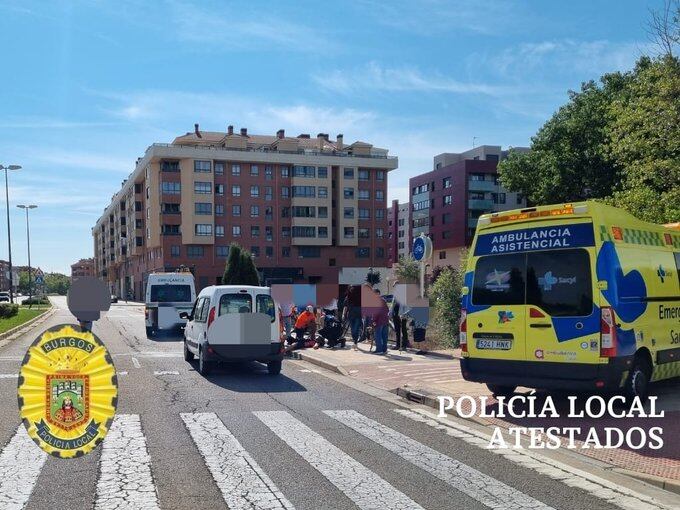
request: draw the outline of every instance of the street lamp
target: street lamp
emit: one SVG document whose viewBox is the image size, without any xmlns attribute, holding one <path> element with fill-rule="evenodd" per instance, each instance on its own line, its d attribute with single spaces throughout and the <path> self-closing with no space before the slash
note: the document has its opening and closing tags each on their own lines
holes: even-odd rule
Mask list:
<svg viewBox="0 0 680 510">
<path fill-rule="evenodd" d="M 8 185 L 8 179 L 7 170 L 18 170 L 22 168 L 20 165 L 12 165 L 6 166 L 0 165 L 0 170 L 5 170 L 6 198 L 6 203 L 8 238 L 8 252 L 9 274 L 9 284 L 10 302 L 13 302 L 12 258 L 11 253 L 11 238 L 10 225 L 9 208 Z"/>
<path fill-rule="evenodd" d="M 26 214 L 27 245 L 28 249 L 28 273 L 29 303 L 31 302 L 32 294 L 32 276 L 30 248 L 30 240 L 29 217 L 29 210 L 39 207 L 36 205 L 17 205 L 17 207 L 25 210 Z"/>
</svg>

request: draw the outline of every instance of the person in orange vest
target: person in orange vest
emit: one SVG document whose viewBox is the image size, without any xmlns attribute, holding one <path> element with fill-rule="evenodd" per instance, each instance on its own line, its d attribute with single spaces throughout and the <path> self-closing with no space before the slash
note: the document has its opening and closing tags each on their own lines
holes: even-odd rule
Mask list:
<svg viewBox="0 0 680 510">
<path fill-rule="evenodd" d="M 316 318 L 313 306 L 309 305 L 303 312 L 299 314 L 295 322 L 294 331 L 296 340 L 295 344 L 291 345 L 286 348 L 286 352 L 296 349 L 301 349 L 305 347 L 305 341 L 304 336 L 306 331 L 310 331 L 310 338 L 313 343 L 315 341 L 316 327 Z"/>
</svg>

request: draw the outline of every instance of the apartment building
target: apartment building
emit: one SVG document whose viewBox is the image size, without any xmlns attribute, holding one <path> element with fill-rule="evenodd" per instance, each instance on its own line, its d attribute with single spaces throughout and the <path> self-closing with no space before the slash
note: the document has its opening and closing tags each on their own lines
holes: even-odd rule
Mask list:
<svg viewBox="0 0 680 510">
<path fill-rule="evenodd" d="M 252 253 L 264 283 L 337 283 L 340 267 L 386 267 L 388 247 L 386 203 L 388 172 L 398 166 L 397 158 L 388 155 L 388 151 L 361 141 L 345 144 L 341 133 L 332 141 L 328 134 L 287 136 L 282 128 L 274 135 L 253 135 L 244 128 L 237 132 L 230 125 L 225 132 L 202 131 L 196 123 L 193 131 L 177 137 L 169 144 L 154 143 L 137 162 L 135 169 L 112 199 L 93 229 L 96 275 L 109 282 L 112 292 L 124 295 L 131 290 L 138 299 L 143 295 L 147 275 L 154 271 L 173 271 L 182 264 L 194 272 L 198 289 L 219 282 L 224 270 L 230 243 L 235 241 Z"/>
<path fill-rule="evenodd" d="M 497 164 L 509 153 L 498 146 L 483 145 L 461 153 L 445 153 L 434 156 L 433 171 L 410 178 L 410 228 L 409 245 L 415 237 L 423 233 L 429 236 L 433 243 L 433 267 L 458 264 L 461 251 L 472 242 L 479 216 L 487 212 L 521 208 L 527 204 L 521 195 L 507 191 L 500 185 Z M 513 150 L 528 151 L 528 148 L 516 148 Z"/>
<path fill-rule="evenodd" d="M 94 263 L 94 258 L 86 258 L 82 259 L 71 265 L 71 278 L 86 277 L 90 277 L 95 276 Z"/>
<path fill-rule="evenodd" d="M 389 246 L 388 255 L 388 262 L 390 267 L 402 257 L 406 257 L 410 252 L 410 246 L 409 235 L 410 223 L 409 219 L 410 211 L 410 203 L 404 203 L 400 204 L 398 200 L 393 200 L 391 206 L 388 211 Z"/>
</svg>

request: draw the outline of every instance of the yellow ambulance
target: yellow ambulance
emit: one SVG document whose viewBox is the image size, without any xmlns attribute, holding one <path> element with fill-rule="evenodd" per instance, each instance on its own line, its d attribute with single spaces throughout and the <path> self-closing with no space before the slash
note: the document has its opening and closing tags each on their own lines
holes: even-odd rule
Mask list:
<svg viewBox="0 0 680 510">
<path fill-rule="evenodd" d="M 640 221 L 625 211 L 596 202 L 588 201 L 487 214 L 480 217 L 468 261 L 463 292 L 460 331 L 462 374 L 466 380 L 485 383 L 496 394 L 510 394 L 519 386 L 560 390 L 599 391 L 623 390 L 630 396 L 646 396 L 649 382 L 680 376 L 680 225 L 661 226 Z"/>
</svg>

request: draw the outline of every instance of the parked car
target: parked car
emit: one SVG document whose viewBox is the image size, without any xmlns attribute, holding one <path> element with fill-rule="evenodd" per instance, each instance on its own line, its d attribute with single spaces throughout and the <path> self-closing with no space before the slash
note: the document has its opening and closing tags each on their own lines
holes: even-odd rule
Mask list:
<svg viewBox="0 0 680 510">
<path fill-rule="evenodd" d="M 275 375 L 280 374 L 283 356 L 283 347 L 277 310 L 269 287 L 226 285 L 205 287 L 200 293 L 190 313 L 184 312 L 179 315 L 188 321 L 184 331 L 184 356 L 186 361 L 191 361 L 198 356 L 198 371 L 203 375 L 207 374 L 217 361 L 255 361 L 266 363 L 270 374 Z"/>
<path fill-rule="evenodd" d="M 118 301 L 118 296 L 114 295 L 111 295 L 111 300 L 110 298 L 111 303 L 117 303 Z"/>
<path fill-rule="evenodd" d="M 0 302 L 10 302 L 10 297 L 8 292 L 0 292 Z"/>
</svg>

